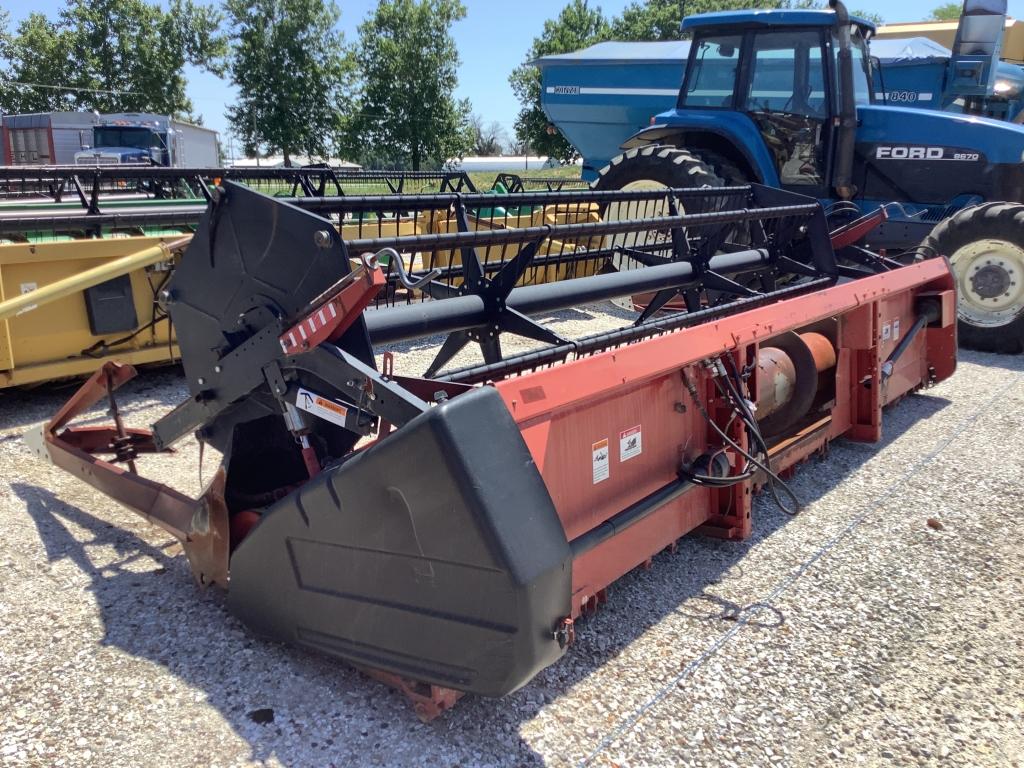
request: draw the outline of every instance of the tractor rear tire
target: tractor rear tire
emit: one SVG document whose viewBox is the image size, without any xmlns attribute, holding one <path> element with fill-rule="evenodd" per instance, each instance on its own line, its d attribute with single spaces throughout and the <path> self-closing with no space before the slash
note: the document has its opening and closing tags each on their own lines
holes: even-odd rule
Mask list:
<svg viewBox="0 0 1024 768">
<path fill-rule="evenodd" d="M 727 186 L 741 186 L 749 184 L 751 180 L 743 170 L 725 156 L 710 150 L 701 149 L 695 151 L 698 156 L 706 165 L 710 166 L 715 174 L 724 181 Z"/>
<path fill-rule="evenodd" d="M 697 154 L 671 146 L 649 145 L 628 150 L 599 171 L 599 177 L 591 187 L 598 190 L 612 190 L 652 188 L 656 185 L 677 188 L 723 187 L 725 183 L 709 164 L 705 163 Z"/>
<path fill-rule="evenodd" d="M 958 332 L 960 345 L 966 348 L 999 353 L 1019 353 L 1024 351 L 1024 203 L 990 203 L 963 209 L 935 227 L 923 243 L 927 255 L 942 255 L 949 259 L 957 282 L 958 298 Z"/>
<path fill-rule="evenodd" d="M 629 150 L 613 159 L 610 163 L 599 171 L 599 177 L 592 185 L 592 189 L 603 191 L 645 191 L 668 188 L 721 188 L 726 184 L 707 163 L 694 153 L 665 145 L 648 145 Z M 601 218 L 606 221 L 624 220 L 669 215 L 667 203 L 663 201 L 621 201 L 602 205 Z M 648 237 L 637 234 L 611 235 L 605 238 L 605 247 L 610 249 L 649 244 Z M 628 311 L 641 307 L 649 300 L 649 295 L 639 295 L 629 299 L 615 299 L 611 302 Z M 614 255 L 609 266 L 619 271 L 636 268 L 640 265 L 625 257 Z M 667 239 L 668 233 L 661 233 L 658 238 Z"/>
<path fill-rule="evenodd" d="M 687 150 L 668 145 L 650 145 L 628 150 L 599 171 L 599 177 L 591 187 L 596 190 L 648 190 L 662 188 L 710 189 L 745 184 L 742 172 L 722 156 L 709 152 Z M 663 202 L 652 206 L 643 202 L 609 203 L 602 211 L 602 219 L 609 220 L 640 218 L 669 214 Z M 630 300 L 612 300 L 617 305 L 628 310 L 640 308 L 650 299 L 647 294 L 634 297 Z M 729 238 L 737 242 L 749 242 L 746 225 L 736 225 Z M 618 270 L 635 268 L 635 264 L 618 256 L 612 258 L 612 266 Z M 629 246 L 632 242 L 621 236 L 614 236 L 605 242 L 608 248 L 618 245 Z M 681 304 L 669 305 L 673 309 L 681 308 Z"/>
</svg>

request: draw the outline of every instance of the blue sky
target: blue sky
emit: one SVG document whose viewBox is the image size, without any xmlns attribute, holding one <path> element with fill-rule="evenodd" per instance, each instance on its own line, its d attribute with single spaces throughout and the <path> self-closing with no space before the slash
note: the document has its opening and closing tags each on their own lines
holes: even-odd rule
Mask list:
<svg viewBox="0 0 1024 768">
<path fill-rule="evenodd" d="M 452 28 L 461 56 L 458 96 L 471 99 L 474 111 L 482 116 L 485 122 L 498 121 L 510 134 L 518 106 L 508 84 L 508 74 L 523 58 L 533 38 L 541 32 L 544 20 L 555 15 L 565 3 L 561 0 L 518 0 L 514 2 L 500 3 L 493 0 L 463 0 L 468 10 L 467 17 Z M 190 70 L 188 93 L 205 124 L 221 132 L 222 140 L 227 148 L 229 127 L 224 116 L 225 108 L 235 98 L 230 84 L 210 75 Z M 878 13 L 888 22 L 920 20 L 928 16 L 932 9 L 944 0 L 903 0 L 897 4 L 889 0 L 848 0 L 849 7 Z M 357 26 L 376 5 L 376 0 L 338 0 L 342 12 L 341 25 L 347 41 L 355 41 Z M 0 5 L 9 10 L 15 22 L 35 9 L 53 18 L 64 4 L 62 0 L 3 0 Z M 620 12 L 630 0 L 591 0 L 609 16 Z M 1024 0 L 1009 0 L 1009 13 L 1018 18 L 1024 17 Z"/>
</svg>

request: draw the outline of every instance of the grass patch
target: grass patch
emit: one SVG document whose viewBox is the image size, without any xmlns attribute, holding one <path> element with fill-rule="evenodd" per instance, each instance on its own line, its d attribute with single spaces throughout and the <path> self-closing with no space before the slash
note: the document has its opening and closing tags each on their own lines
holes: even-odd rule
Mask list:
<svg viewBox="0 0 1024 768">
<path fill-rule="evenodd" d="M 581 166 L 561 166 L 553 168 L 505 171 L 508 173 L 513 173 L 525 180 L 530 179 L 549 179 L 554 178 L 570 180 L 580 180 Z M 475 171 L 466 173 L 478 190 L 485 191 L 491 189 L 497 175 L 495 171 Z"/>
<path fill-rule="evenodd" d="M 554 168 L 523 170 L 505 172 L 516 174 L 526 182 L 531 179 L 564 179 L 568 181 L 580 181 L 581 166 L 560 166 Z M 373 195 L 388 195 L 393 193 L 386 182 L 354 179 L 346 180 L 342 175 L 342 184 L 346 196 Z M 272 196 L 291 196 L 293 192 L 293 185 L 279 180 L 254 180 L 245 183 L 253 189 Z M 411 194 L 440 192 L 440 182 L 433 180 L 423 180 L 407 179 L 403 187 L 403 192 Z M 496 171 L 475 171 L 466 173 L 477 190 L 484 192 L 491 189 L 498 175 Z M 541 191 L 546 187 L 526 185 L 527 190 Z M 327 193 L 333 195 L 334 189 L 332 184 L 328 184 Z M 579 185 L 571 185 L 565 189 L 579 189 Z M 394 172 L 396 180 L 401 172 Z"/>
</svg>

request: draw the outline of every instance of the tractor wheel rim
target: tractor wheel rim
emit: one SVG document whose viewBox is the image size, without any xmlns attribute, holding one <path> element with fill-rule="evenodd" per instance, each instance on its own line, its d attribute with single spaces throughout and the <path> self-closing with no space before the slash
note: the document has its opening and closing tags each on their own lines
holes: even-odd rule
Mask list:
<svg viewBox="0 0 1024 768">
<path fill-rule="evenodd" d="M 1008 241 L 997 239 L 981 239 L 965 245 L 953 252 L 950 259 L 956 277 L 959 294 L 958 316 L 970 325 L 982 327 L 998 327 L 1010 323 L 1024 312 L 1024 248 Z"/>
<path fill-rule="evenodd" d="M 670 215 L 666 201 L 662 200 L 641 200 L 639 201 L 616 201 L 608 204 L 602 217 L 604 221 L 618 221 Z M 669 239 L 668 233 L 662 233 L 634 232 L 605 236 L 605 247 L 610 249 L 648 245 Z M 668 185 L 652 179 L 637 179 L 622 186 L 619 191 L 646 191 L 668 189 Z M 617 270 L 633 269 L 643 266 L 637 261 L 624 257 L 618 253 L 613 253 L 612 262 Z M 683 213 L 681 204 L 679 212 Z"/>
</svg>

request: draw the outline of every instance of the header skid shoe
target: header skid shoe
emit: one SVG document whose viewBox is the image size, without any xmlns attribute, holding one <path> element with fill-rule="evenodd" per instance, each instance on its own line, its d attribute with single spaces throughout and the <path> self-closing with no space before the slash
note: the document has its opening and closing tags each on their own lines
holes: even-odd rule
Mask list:
<svg viewBox="0 0 1024 768">
<path fill-rule="evenodd" d="M 756 185 L 717 189 L 323 198 L 284 202 L 228 182 L 219 189 L 162 298 L 177 328 L 191 396 L 145 432 L 122 426 L 111 392 L 135 372 L 115 365 L 97 373 L 43 431 L 40 449 L 44 456 L 179 536 L 199 581 L 227 587 L 229 608 L 256 632 L 349 661 L 411 696 L 421 717 L 434 717 L 464 692 L 499 697 L 517 689 L 564 653 L 613 582 L 693 530 L 732 539 L 751 533 L 751 494 L 764 485 L 787 489 L 779 475 L 840 437 L 878 439 L 883 406 L 951 374 L 955 367 L 955 299 L 949 265 L 940 258 L 905 266 L 848 246 L 841 231 L 829 233 L 821 206 L 801 196 Z M 222 466 L 203 499 L 191 499 L 135 473 L 135 462 L 191 433 L 223 452 Z M 558 309 L 643 294 L 649 297 L 646 309 L 621 328 L 568 340 L 537 319 Z M 421 377 L 393 375 L 390 352 L 379 372 L 373 346 L 439 335 L 449 340 Z M 69 427 L 70 420 L 106 395 L 116 419 L 113 428 Z M 372 214 L 379 237 L 343 240 L 337 226 Z M 453 353 L 474 341 L 483 362 L 446 371 Z M 501 334 L 527 337 L 540 344 L 526 353 L 502 353 Z M 433 232 L 410 234 L 402 226 L 410 214 L 446 222 Z M 616 205 L 631 217 L 601 220 Z"/>
</svg>

